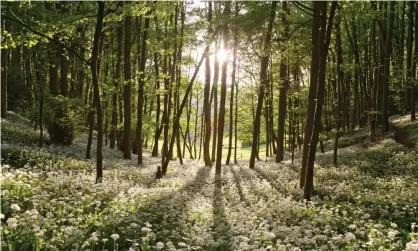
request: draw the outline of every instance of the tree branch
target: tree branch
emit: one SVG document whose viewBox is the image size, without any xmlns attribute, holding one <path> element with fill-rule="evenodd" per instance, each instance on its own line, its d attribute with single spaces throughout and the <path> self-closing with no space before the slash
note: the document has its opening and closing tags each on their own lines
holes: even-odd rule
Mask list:
<svg viewBox="0 0 418 251">
<path fill-rule="evenodd" d="M 76 51 L 73 48 L 69 47 L 62 43 L 58 40 L 50 37 L 32 28 L 28 25 L 24 23 L 21 19 L 14 14 L 13 11 L 9 10 L 12 14 L 13 16 L 17 18 L 17 20 L 9 17 L 5 15 L 4 18 L 5 18 L 11 21 L 18 23 L 33 33 L 39 36 L 47 39 L 50 41 L 55 43 L 68 50 L 73 52 L 76 56 L 78 58 L 84 63 L 88 65 L 90 65 L 90 62 L 84 58 Z"/>
</svg>

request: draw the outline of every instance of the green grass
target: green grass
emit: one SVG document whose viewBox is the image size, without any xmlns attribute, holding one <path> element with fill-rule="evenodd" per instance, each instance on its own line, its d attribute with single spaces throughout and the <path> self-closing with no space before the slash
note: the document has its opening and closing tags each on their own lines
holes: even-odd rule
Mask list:
<svg viewBox="0 0 418 251">
<path fill-rule="evenodd" d="M 249 159 L 251 154 L 251 146 L 242 146 L 242 144 L 240 140 L 238 140 L 237 143 L 238 146 L 237 151 L 237 160 L 242 160 Z M 228 138 L 224 138 L 223 142 L 224 148 L 223 146 L 222 156 L 226 159 L 228 151 L 229 140 Z M 260 146 L 259 153 L 261 159 L 265 158 L 266 149 L 266 145 L 265 144 L 261 144 Z M 197 157 L 193 156 L 197 158 L 199 156 L 199 145 L 200 141 L 199 141 L 197 142 L 196 143 L 196 149 Z M 186 146 L 185 151 L 185 158 L 191 158 L 191 157 L 187 148 Z M 174 145 L 173 151 L 173 155 L 176 156 L 177 154 L 177 149 Z M 231 159 L 235 158 L 234 157 L 234 149 L 232 149 L 231 155 Z M 203 142 L 202 144 L 201 155 L 201 159 L 203 159 Z M 159 143 L 159 147 L 161 147 L 164 141 L 160 140 Z M 147 150 L 152 151 L 152 145 L 149 145 Z M 212 149 L 212 140 L 210 144 L 210 149 Z M 183 148 L 183 142 L 181 142 L 182 150 Z M 192 146 L 193 155 L 194 155 L 194 149 Z M 234 145 L 234 137 L 233 139 L 233 147 Z M 199 138 L 196 140 L 200 140 Z M 192 144 L 193 146 L 193 141 Z"/>
</svg>

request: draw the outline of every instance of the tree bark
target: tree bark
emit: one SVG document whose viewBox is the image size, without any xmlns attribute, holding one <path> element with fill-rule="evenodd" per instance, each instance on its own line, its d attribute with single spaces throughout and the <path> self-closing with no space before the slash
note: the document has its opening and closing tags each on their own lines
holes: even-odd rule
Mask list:
<svg viewBox="0 0 418 251">
<path fill-rule="evenodd" d="M 7 96 L 7 88 L 8 82 L 7 84 L 8 78 L 8 49 L 1 49 L 1 64 L 2 62 L 1 71 L 1 117 L 3 118 L 7 118 L 8 101 Z"/>
<path fill-rule="evenodd" d="M 132 97 L 131 60 L 131 38 L 132 16 L 126 16 L 124 23 L 125 32 L 124 47 L 124 77 L 125 83 L 123 97 L 124 95 L 124 117 L 123 140 L 123 157 L 126 159 L 131 159 L 132 150 L 131 147 L 131 115 Z"/>
<path fill-rule="evenodd" d="M 114 89 L 112 97 L 112 118 L 111 127 L 110 144 L 110 148 L 113 149 L 115 148 L 115 145 L 117 133 L 118 117 L 117 104 L 119 88 L 119 82 L 121 78 L 121 70 L 122 52 L 122 48 L 123 32 L 122 27 L 118 27 L 117 30 L 117 57 L 115 73 L 114 85 Z"/>
<path fill-rule="evenodd" d="M 313 116 L 312 133 L 311 135 L 305 135 L 310 139 L 307 146 L 308 150 L 306 169 L 306 174 L 304 188 L 304 199 L 310 200 L 310 194 L 313 187 L 313 171 L 317 145 L 321 128 L 321 123 L 322 109 L 324 100 L 325 88 L 325 75 L 327 54 L 330 41 L 333 18 L 337 6 L 337 2 L 332 2 L 329 19 L 327 28 L 327 2 L 313 2 L 314 10 L 314 14 L 320 14 L 320 21 L 317 27 L 313 26 L 312 33 L 316 32 L 320 33 L 319 38 L 313 46 L 318 46 L 318 50 L 319 64 L 317 76 L 318 77 L 313 80 L 318 82 L 317 87 L 316 99 L 312 100 L 308 100 L 308 106 L 314 106 L 315 108 Z M 310 90 L 311 92 L 311 85 Z"/>
<path fill-rule="evenodd" d="M 226 57 L 222 63 L 221 89 L 221 94 L 219 112 L 218 128 L 218 133 L 216 159 L 216 168 L 215 173 L 219 176 L 221 173 L 221 164 L 222 158 L 223 138 L 224 133 L 225 115 L 226 91 L 227 72 L 227 68 L 228 62 Z M 225 52 L 228 48 L 229 36 L 229 20 L 223 20 L 223 46 Z M 223 14 L 225 18 L 229 18 L 230 12 L 231 12 L 230 7 L 230 2 L 225 2 L 225 8 Z"/>
<path fill-rule="evenodd" d="M 287 77 L 287 69 L 286 60 L 283 56 L 280 66 L 280 75 L 279 102 L 278 127 L 278 137 L 276 157 L 276 163 L 283 161 L 284 149 L 284 138 L 285 124 L 286 104 L 288 84 L 289 81 Z M 282 24 L 284 27 L 282 37 L 285 38 L 288 36 L 288 24 L 286 20 L 286 12 L 288 12 L 287 7 L 287 2 L 282 2 L 282 9 L 283 7 L 281 18 Z M 284 46 L 282 51 L 284 54 Z"/>
<path fill-rule="evenodd" d="M 92 49 L 92 53 L 90 69 L 91 69 L 93 86 L 94 94 L 94 102 L 96 106 L 97 120 L 98 135 L 97 136 L 96 161 L 96 183 L 101 182 L 103 177 L 103 158 L 102 154 L 103 138 L 103 115 L 99 89 L 98 66 L 99 47 L 100 37 L 102 32 L 104 13 L 104 2 L 98 0 L 98 10 L 97 21 L 94 36 Z"/>
<path fill-rule="evenodd" d="M 234 90 L 236 78 L 236 68 L 238 40 L 238 30 L 237 26 L 234 27 L 233 50 L 233 54 L 232 71 L 231 84 L 230 103 L 229 116 L 230 114 L 229 121 L 229 144 L 226 165 L 229 165 L 231 156 L 232 148 L 233 128 L 234 124 L 233 116 L 234 102 Z M 235 5 L 235 18 L 239 17 L 238 16 L 239 11 L 238 2 L 236 2 Z"/>
<path fill-rule="evenodd" d="M 410 107 L 411 105 L 411 121 L 415 121 L 416 119 L 416 105 L 415 100 L 416 76 L 416 67 L 418 63 L 418 8 L 417 6 L 415 13 L 415 41 L 414 62 L 411 67 L 411 75 L 412 79 L 411 88 L 410 92 L 411 92 L 410 98 L 411 102 Z"/>
<path fill-rule="evenodd" d="M 147 47 L 148 31 L 150 22 L 150 18 L 151 10 L 149 10 L 146 14 L 144 27 L 142 39 L 141 54 L 139 70 L 138 93 L 138 99 L 137 128 L 137 132 L 136 139 L 137 143 L 138 165 L 142 165 L 143 163 L 142 138 L 143 112 L 144 100 L 143 96 L 144 96 L 145 75 L 145 71 L 147 52 Z M 139 39 L 138 42 L 139 44 Z"/>
<path fill-rule="evenodd" d="M 204 152 L 204 162 L 206 166 L 213 166 L 210 158 L 210 140 L 212 131 L 211 130 L 211 110 L 209 97 L 210 93 L 211 70 L 210 67 L 210 58 L 207 54 L 205 61 L 205 66 L 206 70 L 205 75 L 204 98 L 204 107 L 205 129 L 205 134 L 203 150 Z M 209 24 L 208 31 L 209 36 L 213 33 L 212 24 L 212 3 L 210 0 L 208 3 L 208 13 L 207 20 Z"/>
<path fill-rule="evenodd" d="M 256 158 L 259 139 L 260 133 L 260 120 L 265 90 L 266 83 L 268 80 L 267 73 L 270 54 L 271 39 L 273 27 L 274 22 L 276 13 L 277 1 L 272 1 L 271 9 L 264 46 L 263 55 L 261 59 L 260 82 L 260 87 L 258 96 L 258 100 L 256 112 L 253 133 L 253 137 L 251 154 L 249 166 L 252 170 L 255 165 L 255 158 Z"/>
<path fill-rule="evenodd" d="M 389 108 L 389 90 L 390 58 L 392 50 L 392 42 L 393 28 L 394 18 L 395 6 L 395 2 L 390 2 L 390 6 L 389 21 L 388 25 L 387 32 L 385 47 L 384 72 L 384 80 L 382 102 L 382 134 L 389 130 L 389 120 L 388 116 Z"/>
<path fill-rule="evenodd" d="M 212 88 L 213 98 L 214 115 L 213 130 L 213 137 L 212 146 L 211 161 L 213 162 L 215 161 L 216 151 L 217 141 L 218 121 L 218 90 L 219 70 L 219 60 L 217 54 L 218 51 L 220 47 L 219 42 L 216 47 L 215 53 L 214 64 L 214 76 Z"/>
</svg>

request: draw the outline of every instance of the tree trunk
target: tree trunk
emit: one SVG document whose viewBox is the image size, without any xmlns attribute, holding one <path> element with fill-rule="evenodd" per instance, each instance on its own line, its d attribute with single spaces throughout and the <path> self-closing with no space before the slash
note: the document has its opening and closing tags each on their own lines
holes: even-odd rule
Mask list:
<svg viewBox="0 0 418 251">
<path fill-rule="evenodd" d="M 143 163 L 142 139 L 143 115 L 144 97 L 143 99 L 144 94 L 145 76 L 145 71 L 147 52 L 147 47 L 148 31 L 149 27 L 151 10 L 149 10 L 146 14 L 142 40 L 141 56 L 140 60 L 138 59 L 140 65 L 139 69 L 138 94 L 138 99 L 137 128 L 137 132 L 136 139 L 137 143 L 138 165 L 142 165 Z M 137 28 L 140 30 L 140 27 Z M 138 41 L 139 44 L 139 38 Z"/>
<path fill-rule="evenodd" d="M 210 67 L 210 58 L 207 54 L 205 61 L 205 66 L 206 70 L 205 75 L 204 98 L 204 107 L 205 129 L 205 136 L 203 149 L 204 153 L 204 162 L 206 166 L 213 166 L 210 157 L 210 150 L 211 126 L 211 110 L 209 97 L 210 93 L 211 70 Z M 208 30 L 208 34 L 211 35 L 213 31 L 212 26 L 212 3 L 210 0 L 208 3 L 208 13 L 207 20 L 209 24 Z"/>
<path fill-rule="evenodd" d="M 278 123 L 278 137 L 276 157 L 276 163 L 280 163 L 283 159 L 284 149 L 284 139 L 285 123 L 286 103 L 288 83 L 287 72 L 287 66 L 285 62 L 285 58 L 283 58 L 280 65 L 280 78 L 279 105 L 278 110 L 279 108 Z M 282 37 L 285 38 L 288 36 L 288 25 L 286 19 L 287 6 L 287 2 L 282 2 L 283 10 L 281 20 L 282 18 L 282 24 L 284 27 Z M 284 53 L 284 47 L 283 50 Z"/>
<path fill-rule="evenodd" d="M 222 63 L 221 89 L 221 95 L 219 111 L 218 132 L 216 159 L 216 174 L 219 175 L 221 174 L 221 164 L 222 158 L 223 140 L 224 130 L 225 118 L 225 114 L 226 92 L 227 70 L 228 61 L 225 58 Z M 229 36 L 229 20 L 223 20 L 223 47 L 226 52 L 228 48 Z M 229 18 L 230 12 L 230 2 L 225 2 L 225 7 L 223 15 L 224 15 L 224 18 Z"/>
<path fill-rule="evenodd" d="M 236 81 L 234 82 L 236 91 L 235 92 L 235 112 L 234 129 L 235 132 L 234 137 L 234 163 L 237 164 L 237 151 L 238 143 L 237 145 L 238 137 L 237 125 L 238 123 L 238 81 Z"/>
<path fill-rule="evenodd" d="M 2 119 L 7 117 L 8 101 L 7 97 L 7 93 L 8 67 L 8 49 L 1 49 L 1 64 L 2 62 L 1 71 L 1 115 Z"/>
<path fill-rule="evenodd" d="M 321 123 L 322 109 L 324 100 L 325 88 L 325 74 L 327 54 L 330 41 L 333 17 L 337 6 L 337 2 L 332 2 L 329 20 L 327 25 L 327 2 L 313 2 L 314 10 L 314 14 L 320 14 L 320 21 L 317 27 L 313 26 L 312 30 L 313 34 L 317 32 L 320 33 L 319 38 L 313 46 L 318 46 L 319 65 L 318 69 L 317 78 L 313 80 L 318 82 L 317 89 L 316 100 L 308 100 L 308 106 L 314 106 L 315 108 L 313 116 L 312 134 L 307 136 L 310 138 L 308 145 L 308 152 L 306 168 L 306 174 L 304 188 L 304 199 L 310 200 L 310 193 L 313 188 L 313 171 L 317 145 L 321 128 Z"/>
<path fill-rule="evenodd" d="M 412 66 L 412 56 L 413 44 L 414 38 L 413 40 L 414 18 L 414 1 L 410 1 L 409 3 L 408 24 L 407 45 L 406 62 L 406 73 L 407 85 L 405 91 L 406 96 L 405 101 L 406 103 L 405 108 L 411 108 L 410 96 L 410 92 L 412 84 L 412 75 L 415 70 Z"/>
<path fill-rule="evenodd" d="M 416 119 L 416 105 L 415 100 L 416 76 L 416 67 L 418 63 L 418 8 L 417 6 L 415 13 L 415 41 L 414 62 L 410 68 L 411 72 L 412 81 L 411 82 L 411 88 L 410 92 L 411 92 L 410 98 L 411 102 L 411 121 L 415 121 Z"/>
<path fill-rule="evenodd" d="M 123 32 L 122 27 L 118 27 L 117 30 L 117 57 L 115 74 L 114 78 L 114 86 L 115 90 L 113 91 L 112 100 L 112 118 L 111 127 L 110 144 L 110 148 L 113 149 L 115 148 L 116 137 L 117 133 L 118 116 L 117 107 L 117 103 L 119 88 L 119 82 L 121 78 L 121 72 L 122 50 L 122 46 Z"/>
<path fill-rule="evenodd" d="M 234 40 L 233 49 L 233 56 L 232 71 L 231 84 L 230 103 L 229 116 L 230 114 L 229 123 L 229 144 L 226 165 L 229 165 L 230 163 L 231 154 L 232 150 L 233 127 L 234 123 L 233 119 L 234 99 L 234 90 L 236 74 L 237 49 L 238 45 L 238 29 L 236 26 L 234 29 L 234 35 L 233 42 Z M 237 18 L 238 17 L 239 9 L 237 1 L 235 4 L 235 18 Z"/>
<path fill-rule="evenodd" d="M 123 140 L 123 157 L 126 159 L 131 159 L 132 150 L 131 147 L 131 117 L 132 95 L 131 62 L 131 38 L 132 16 L 126 16 L 124 23 L 125 32 L 124 47 L 124 77 L 125 83 L 123 95 L 124 97 L 124 117 Z"/>
<path fill-rule="evenodd" d="M 98 135 L 97 136 L 96 161 L 96 183 L 101 182 L 103 177 L 103 158 L 102 154 L 103 138 L 103 115 L 101 102 L 100 97 L 99 85 L 98 70 L 99 43 L 103 25 L 104 11 L 104 2 L 100 1 L 98 3 L 98 13 L 96 26 L 94 36 L 92 49 L 92 53 L 90 69 L 91 69 L 93 86 L 94 94 L 94 102 L 96 106 Z"/>
<path fill-rule="evenodd" d="M 276 13 L 277 2 L 273 1 L 271 6 L 271 10 L 267 30 L 266 38 L 265 38 L 263 55 L 261 59 L 261 65 L 260 63 L 261 68 L 260 73 L 260 87 L 258 96 L 258 100 L 256 112 L 253 133 L 253 137 L 251 155 L 250 160 L 249 167 L 253 169 L 255 165 L 255 160 L 257 153 L 257 147 L 260 135 L 260 120 L 266 83 L 268 80 L 267 75 L 268 65 L 270 54 L 270 48 L 272 32 Z"/>
<path fill-rule="evenodd" d="M 315 103 L 318 86 L 318 82 L 320 54 L 320 44 L 324 37 L 320 37 L 320 33 L 321 21 L 322 17 L 320 15 L 324 15 L 323 10 L 323 3 L 314 1 L 313 4 L 314 9 L 313 12 L 312 35 L 312 45 L 310 82 L 308 98 L 307 116 L 306 118 L 304 139 L 303 148 L 302 166 L 300 182 L 300 188 L 303 188 L 305 184 L 308 154 L 309 152 L 309 143 L 312 133 L 314 117 L 315 107 Z"/>
<path fill-rule="evenodd" d="M 211 161 L 214 162 L 215 160 L 217 141 L 218 121 L 218 90 L 219 70 L 219 60 L 217 54 L 218 51 L 220 47 L 220 43 L 217 43 L 214 60 L 214 76 L 212 88 L 213 96 L 214 117 L 213 130 L 213 137 L 212 146 Z"/>
<path fill-rule="evenodd" d="M 340 14 L 339 12 L 338 20 L 335 26 L 336 32 L 336 42 L 337 64 L 337 87 L 335 91 L 335 95 L 337 99 L 336 116 L 336 130 L 334 146 L 333 159 L 334 166 L 338 165 L 337 161 L 338 153 L 338 146 L 340 134 L 340 127 L 341 107 L 342 109 L 341 102 L 341 87 L 344 82 L 343 77 L 344 79 L 344 74 L 341 68 L 342 63 L 343 63 L 341 39 L 340 26 Z"/>
<path fill-rule="evenodd" d="M 390 2 L 390 8 L 389 21 L 388 25 L 387 32 L 385 47 L 384 70 L 384 74 L 382 104 L 382 134 L 388 131 L 389 129 L 388 107 L 389 103 L 389 94 L 390 62 L 390 58 L 392 50 L 392 42 L 393 28 L 394 18 L 395 6 L 395 2 Z"/>
</svg>

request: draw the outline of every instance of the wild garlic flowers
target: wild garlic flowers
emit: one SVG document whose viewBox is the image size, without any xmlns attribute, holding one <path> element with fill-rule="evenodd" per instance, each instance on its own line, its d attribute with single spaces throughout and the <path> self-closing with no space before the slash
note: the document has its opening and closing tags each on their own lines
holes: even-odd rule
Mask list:
<svg viewBox="0 0 418 251">
<path fill-rule="evenodd" d="M 146 153 L 145 168 L 137 169 L 135 160 L 122 160 L 117 150 L 105 149 L 108 153 L 103 183 L 94 185 L 95 177 L 91 172 L 92 163 L 79 160 L 84 152 L 85 138 L 77 138 L 72 148 L 46 149 L 28 149 L 27 159 L 34 165 L 30 168 L 3 168 L 1 188 L 3 244 L 14 248 L 24 246 L 35 246 L 41 250 L 183 250 L 213 250 L 217 248 L 228 250 L 387 250 L 418 250 L 417 236 L 418 194 L 417 187 L 418 159 L 411 153 L 404 153 L 402 147 L 392 140 L 384 140 L 378 145 L 369 145 L 367 149 L 357 145 L 339 149 L 339 168 L 333 168 L 332 152 L 326 152 L 318 157 L 315 176 L 315 188 L 323 197 L 314 196 L 310 203 L 303 202 L 299 185 L 299 166 L 286 163 L 258 162 L 254 170 L 249 169 L 245 161 L 232 166 L 224 166 L 221 181 L 222 187 L 216 186 L 214 170 L 204 166 L 201 162 L 186 160 L 183 167 L 171 161 L 168 176 L 156 181 L 154 176 L 159 160 Z M 399 166 L 403 173 L 399 174 L 394 166 Z M 61 161 L 59 165 L 55 162 L 57 155 Z M 11 143 L 8 148 L 18 149 Z M 49 156 L 55 156 L 50 162 Z"/>
</svg>

